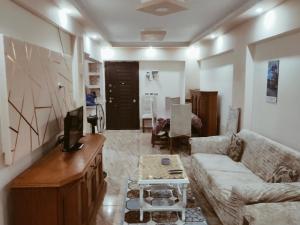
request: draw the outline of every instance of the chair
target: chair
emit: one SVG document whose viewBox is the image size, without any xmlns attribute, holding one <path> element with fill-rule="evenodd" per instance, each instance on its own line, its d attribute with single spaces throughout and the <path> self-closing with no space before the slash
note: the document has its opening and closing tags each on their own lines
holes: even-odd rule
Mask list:
<svg viewBox="0 0 300 225">
<path fill-rule="evenodd" d="M 171 154 L 173 153 L 174 143 L 176 139 L 182 138 L 186 139 L 188 143 L 188 141 L 191 136 L 191 121 L 192 105 L 190 104 L 172 104 L 171 107 L 170 129 L 169 133 L 170 143 L 170 150 Z M 189 155 L 191 152 L 190 145 L 188 144 L 188 145 Z"/>
<path fill-rule="evenodd" d="M 219 140 L 229 140 L 233 133 L 237 133 L 239 130 L 239 122 L 240 112 L 240 108 L 234 108 L 230 106 L 229 109 L 228 118 L 224 135 L 209 137 L 203 137 L 191 138 L 190 141 L 189 141 L 192 146 L 192 148 L 197 148 L 198 145 L 199 147 L 201 143 L 206 140 L 208 141 L 212 139 L 210 138 L 216 138 Z M 220 147 L 216 146 L 216 150 Z"/>
<path fill-rule="evenodd" d="M 156 127 L 160 122 L 164 123 L 162 122 L 168 123 L 168 120 L 160 121 L 160 119 L 156 120 L 157 119 L 153 119 L 152 122 L 152 132 L 151 141 L 152 147 L 155 147 L 155 145 L 159 145 L 161 149 L 164 148 L 168 148 L 169 146 L 169 141 L 168 130 L 163 130 L 157 133 Z M 162 118 L 161 120 L 163 120 Z"/>
<path fill-rule="evenodd" d="M 142 99 L 142 130 L 144 134 L 146 128 L 153 128 L 151 127 L 145 127 L 145 122 L 151 120 L 151 125 L 153 124 L 153 120 L 155 120 L 156 116 L 156 100 L 155 96 L 143 96 Z"/>
<path fill-rule="evenodd" d="M 180 97 L 166 97 L 165 100 L 165 108 L 167 115 L 165 116 L 170 117 L 171 108 L 172 104 L 180 104 Z"/>
</svg>

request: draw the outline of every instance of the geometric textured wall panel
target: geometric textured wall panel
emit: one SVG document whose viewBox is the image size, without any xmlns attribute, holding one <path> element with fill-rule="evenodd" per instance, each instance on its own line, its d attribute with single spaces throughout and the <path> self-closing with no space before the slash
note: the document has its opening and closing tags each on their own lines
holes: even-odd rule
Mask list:
<svg viewBox="0 0 300 225">
<path fill-rule="evenodd" d="M 11 164 L 21 159 L 48 141 L 63 130 L 63 119 L 68 111 L 74 107 L 72 84 L 72 57 L 68 55 L 64 55 L 47 49 L 8 37 L 2 36 L 1 41 L 3 51 L 0 56 L 3 60 L 2 67 L 2 77 L 1 82 L 5 82 L 6 87 L 3 89 L 7 92 L 2 94 L 2 99 L 7 101 L 7 109 L 2 109 L 2 122 L 7 125 L 2 127 L 1 131 L 2 137 L 2 147 L 5 154 L 6 163 Z M 9 137 L 9 140 L 3 140 L 4 136 Z M 62 84 L 62 88 L 58 88 L 58 83 Z M 9 135 L 3 135 L 4 133 Z"/>
</svg>

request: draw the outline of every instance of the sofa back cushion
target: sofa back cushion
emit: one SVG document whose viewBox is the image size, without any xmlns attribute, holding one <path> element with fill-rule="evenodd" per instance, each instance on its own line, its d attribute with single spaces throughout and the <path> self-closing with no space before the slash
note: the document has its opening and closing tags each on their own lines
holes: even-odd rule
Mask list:
<svg viewBox="0 0 300 225">
<path fill-rule="evenodd" d="M 275 170 L 281 165 L 287 165 L 291 168 L 295 170 L 300 174 L 300 153 L 292 149 L 282 145 L 256 133 L 252 132 L 248 130 L 242 130 L 238 135 L 243 139 L 244 143 L 244 151 L 241 162 L 247 167 L 254 173 L 265 181 L 269 180 Z"/>
</svg>

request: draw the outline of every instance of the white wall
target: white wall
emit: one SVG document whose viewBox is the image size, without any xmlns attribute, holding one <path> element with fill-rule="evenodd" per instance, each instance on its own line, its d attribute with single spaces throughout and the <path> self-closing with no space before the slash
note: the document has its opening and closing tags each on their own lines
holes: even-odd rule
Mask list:
<svg viewBox="0 0 300 225">
<path fill-rule="evenodd" d="M 89 54 L 89 57 L 96 60 L 101 61 L 101 43 L 97 41 L 93 40 L 90 38 L 86 36 L 85 36 L 83 40 L 84 46 L 83 45 L 84 51 L 85 53 Z"/>
<path fill-rule="evenodd" d="M 76 15 L 78 14 L 72 10 L 72 8 L 70 12 L 65 12 L 67 11 L 63 9 L 58 6 L 59 1 L 55 0 L 51 1 L 29 0 L 10 0 L 10 1 L 15 2 L 19 5 L 31 12 L 33 14 L 48 21 L 58 27 L 58 26 L 65 31 L 74 35 L 82 35 L 84 31 L 83 27 L 78 20 L 74 20 L 71 16 L 71 14 Z M 22 22 L 27 24 L 27 23 L 26 19 Z M 29 29 L 25 25 L 23 29 Z M 1 1 L 7 1 L 9 0 L 0 0 Z M 36 27 L 32 26 L 33 30 Z"/>
<path fill-rule="evenodd" d="M 139 79 L 140 85 L 140 100 L 141 104 L 140 105 L 141 109 L 139 114 L 142 115 L 142 97 L 147 93 L 158 93 L 157 100 L 157 113 L 159 117 L 163 117 L 166 115 L 165 106 L 165 97 L 181 97 L 181 100 L 185 101 L 185 84 L 184 80 L 185 80 L 184 74 L 185 64 L 184 62 L 178 62 L 156 61 L 141 61 L 139 65 L 140 65 Z M 153 70 L 159 70 L 159 79 L 150 81 L 146 77 L 146 73 Z"/>
<path fill-rule="evenodd" d="M 233 69 L 232 58 L 233 54 L 230 52 L 210 58 L 201 61 L 200 80 L 200 89 L 203 91 L 218 91 L 218 106 L 219 128 L 220 134 L 224 134 L 228 115 L 228 110 L 232 103 L 233 76 Z"/>
<path fill-rule="evenodd" d="M 185 48 L 187 47 L 173 48 L 154 48 L 151 50 L 148 48 L 122 48 L 116 47 L 112 48 L 106 47 L 102 52 L 102 59 L 106 61 L 168 61 L 176 61 L 185 62 L 184 77 L 185 75 L 185 94 L 187 99 L 190 94 L 189 90 L 199 88 L 199 66 L 197 60 L 199 56 L 199 49 L 193 47 Z"/>
<path fill-rule="evenodd" d="M 251 112 L 252 102 L 252 89 L 248 89 L 246 85 L 253 85 L 248 83 L 251 79 L 251 60 L 248 47 L 249 45 L 281 35 L 300 29 L 300 0 L 287 0 L 287 1 L 266 13 L 237 27 L 229 32 L 208 43 L 207 42 L 199 43 L 200 51 L 200 57 L 201 59 L 210 57 L 230 51 L 234 50 L 234 58 L 233 97 L 232 101 L 233 105 L 242 108 L 241 126 L 245 128 L 249 128 L 252 118 L 252 114 L 246 112 Z"/>
<path fill-rule="evenodd" d="M 242 108 L 242 128 L 253 129 L 272 139 L 283 143 L 300 151 L 300 145 L 294 142 L 299 138 L 299 124 L 291 121 L 300 121 L 295 112 L 299 112 L 288 98 L 295 96 L 299 97 L 299 91 L 291 86 L 291 89 L 287 89 L 288 85 L 294 85 L 294 82 L 299 82 L 292 71 L 298 69 L 294 67 L 297 59 L 297 46 L 299 46 L 299 37 L 295 37 L 279 43 L 271 42 L 267 45 L 262 44 L 279 37 L 286 37 L 300 29 L 300 0 L 287 0 L 282 4 L 256 18 L 238 26 L 234 29 L 212 41 L 199 43 L 200 50 L 200 58 L 204 59 L 218 55 L 229 51 L 233 51 L 233 80 L 232 105 Z M 274 106 L 264 105 L 265 97 L 262 99 L 264 83 L 263 78 L 258 76 L 265 76 L 266 70 L 266 61 L 273 58 L 283 58 L 281 77 L 280 80 L 286 78 L 279 87 L 281 94 L 278 105 Z M 255 62 L 260 54 L 265 56 L 260 58 L 260 63 Z M 262 117 L 258 116 L 262 113 Z M 266 118 L 268 114 L 269 118 Z"/>
<path fill-rule="evenodd" d="M 39 19 L 10 1 L 8 0 L 0 0 L 0 32 L 8 36 L 13 37 L 17 39 L 26 41 L 52 50 L 58 52 L 62 52 L 62 48 L 57 27 L 51 25 L 43 20 Z M 61 33 L 64 49 L 67 54 L 72 54 L 72 45 L 70 41 L 70 36 L 66 33 L 62 31 Z"/>
<path fill-rule="evenodd" d="M 300 121 L 299 117 L 300 113 L 300 106 L 299 102 L 300 96 L 300 78 L 299 74 L 300 68 L 300 47 L 299 43 L 300 37 L 300 32 L 258 44 L 254 46 L 254 57 L 255 65 L 254 69 L 253 112 L 253 125 L 252 129 L 264 135 L 275 139 L 284 144 L 300 150 L 300 144 L 299 140 L 300 136 Z M 271 104 L 266 102 L 267 73 L 268 65 L 268 61 L 274 59 L 280 59 L 280 68 L 278 98 L 278 104 Z"/>
</svg>

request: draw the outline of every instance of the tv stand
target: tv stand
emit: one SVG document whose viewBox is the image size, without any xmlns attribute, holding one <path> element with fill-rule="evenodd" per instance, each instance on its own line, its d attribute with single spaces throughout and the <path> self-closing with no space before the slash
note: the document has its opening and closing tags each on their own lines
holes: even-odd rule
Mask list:
<svg viewBox="0 0 300 225">
<path fill-rule="evenodd" d="M 11 185 L 12 215 L 12 225 L 19 225 L 90 225 L 95 215 L 98 207 L 104 194 L 105 186 L 102 165 L 102 148 L 106 137 L 99 134 L 92 135 L 87 135 L 80 140 L 83 145 L 83 151 L 66 152 L 62 152 L 60 146 L 55 147 L 52 151 L 12 181 Z"/>
</svg>

